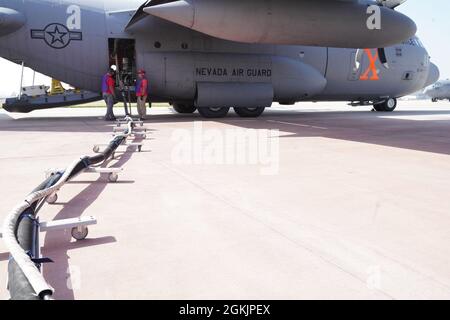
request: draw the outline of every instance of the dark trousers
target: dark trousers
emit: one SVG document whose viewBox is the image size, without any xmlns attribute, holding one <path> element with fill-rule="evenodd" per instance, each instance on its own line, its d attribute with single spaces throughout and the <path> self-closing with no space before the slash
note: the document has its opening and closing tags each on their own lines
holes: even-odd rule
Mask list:
<svg viewBox="0 0 450 320">
<path fill-rule="evenodd" d="M 103 97 L 107 107 L 107 112 L 105 118 L 108 120 L 113 119 L 115 118 L 113 110 L 114 104 L 114 98 L 112 94 L 104 93 L 103 92 Z"/>
</svg>

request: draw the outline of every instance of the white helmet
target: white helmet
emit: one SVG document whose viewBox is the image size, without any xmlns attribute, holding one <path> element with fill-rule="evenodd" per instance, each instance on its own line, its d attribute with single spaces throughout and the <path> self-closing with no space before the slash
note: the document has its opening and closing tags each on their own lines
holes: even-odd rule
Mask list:
<svg viewBox="0 0 450 320">
<path fill-rule="evenodd" d="M 117 72 L 117 66 L 115 65 L 111 65 L 110 69 L 116 72 Z"/>
</svg>

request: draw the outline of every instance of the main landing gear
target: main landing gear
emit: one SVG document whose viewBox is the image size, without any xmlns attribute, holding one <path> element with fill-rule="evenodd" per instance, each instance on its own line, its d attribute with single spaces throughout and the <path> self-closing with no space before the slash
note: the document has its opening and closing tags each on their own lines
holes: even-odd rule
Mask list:
<svg viewBox="0 0 450 320">
<path fill-rule="evenodd" d="M 241 117 L 246 118 L 256 118 L 260 116 L 264 113 L 265 109 L 265 107 L 257 107 L 253 108 L 234 108 L 235 113 Z"/>
<path fill-rule="evenodd" d="M 178 113 L 183 114 L 190 114 L 194 113 L 197 109 L 194 105 L 177 103 L 173 103 L 172 106 L 174 110 Z"/>
<path fill-rule="evenodd" d="M 209 119 L 218 118 L 222 118 L 226 117 L 229 112 L 230 108 L 228 107 L 220 107 L 216 108 L 210 107 L 201 107 L 203 108 L 198 108 L 198 111 L 202 117 Z"/>
<path fill-rule="evenodd" d="M 199 114 L 205 118 L 222 118 L 226 116 L 229 112 L 230 108 L 226 107 L 220 108 L 198 108 Z M 262 115 L 265 111 L 265 107 L 245 108 L 239 108 L 235 107 L 234 110 L 237 115 L 243 118 L 256 118 Z"/>
<path fill-rule="evenodd" d="M 204 118 L 209 119 L 214 119 L 223 118 L 227 116 L 231 108 L 229 107 L 196 107 L 193 102 L 172 102 L 171 105 L 174 111 L 180 114 L 192 114 L 198 111 L 200 115 Z M 264 107 L 234 107 L 233 109 L 238 116 L 244 118 L 256 118 L 262 115 L 266 108 Z"/>
</svg>

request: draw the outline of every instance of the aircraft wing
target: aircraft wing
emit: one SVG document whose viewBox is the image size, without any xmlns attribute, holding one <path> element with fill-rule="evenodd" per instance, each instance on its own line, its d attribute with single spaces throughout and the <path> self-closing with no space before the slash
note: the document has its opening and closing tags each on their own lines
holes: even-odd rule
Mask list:
<svg viewBox="0 0 450 320">
<path fill-rule="evenodd" d="M 378 48 L 393 45 L 413 36 L 417 30 L 415 23 L 409 18 L 393 9 L 406 0 L 328 0 L 324 1 L 288 0 L 270 0 L 266 1 L 254 0 L 148 0 L 140 6 L 126 26 L 126 30 L 147 16 L 151 15 L 210 36 L 226 40 L 244 43 L 261 44 L 322 46 L 348 48 Z M 368 25 L 369 21 L 368 16 L 367 5 L 380 5 L 380 12 L 383 16 L 383 28 Z M 343 36 L 351 33 L 351 37 Z M 380 29 L 376 33 L 373 29 Z"/>
<path fill-rule="evenodd" d="M 127 29 L 139 21 L 147 16 L 148 15 L 144 12 L 144 8 L 145 8 L 151 4 L 152 5 L 153 5 L 163 4 L 171 1 L 166 0 L 147 0 L 138 8 L 133 16 L 130 20 L 126 27 L 126 29 Z M 393 9 L 407 1 L 408 0 L 375 0 L 377 4 Z M 359 0 L 336 0 L 334 1 L 349 2 L 354 2 Z M 226 1 L 228 0 L 224 0 L 222 1 Z M 368 2 L 371 0 L 367 0 Z"/>
<path fill-rule="evenodd" d="M 125 26 L 125 31 L 136 23 L 145 18 L 148 15 L 144 12 L 144 8 L 151 2 L 152 2 L 151 0 L 147 0 L 139 7 L 131 18 L 126 27 Z M 160 1 L 158 2 L 162 2 L 164 1 Z"/>
</svg>

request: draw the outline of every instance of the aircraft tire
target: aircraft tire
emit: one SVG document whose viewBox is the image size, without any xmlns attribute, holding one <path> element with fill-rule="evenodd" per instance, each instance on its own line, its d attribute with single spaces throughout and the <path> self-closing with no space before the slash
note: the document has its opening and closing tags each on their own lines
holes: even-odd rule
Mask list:
<svg viewBox="0 0 450 320">
<path fill-rule="evenodd" d="M 378 112 L 392 112 L 396 109 L 397 105 L 397 99 L 393 98 L 391 98 L 379 104 L 374 104 L 374 109 Z"/>
<path fill-rule="evenodd" d="M 180 114 L 190 114 L 194 113 L 197 109 L 196 107 L 192 105 L 175 103 L 172 106 L 175 111 Z"/>
<path fill-rule="evenodd" d="M 246 118 L 256 118 L 260 116 L 264 113 L 265 109 L 265 107 L 260 107 L 256 108 L 234 108 L 235 113 L 241 117 Z"/>
<path fill-rule="evenodd" d="M 213 108 L 205 107 L 207 108 L 203 107 L 202 108 L 198 108 L 198 110 L 201 116 L 208 119 L 218 118 L 222 118 L 226 117 L 230 109 L 229 107 Z"/>
</svg>

